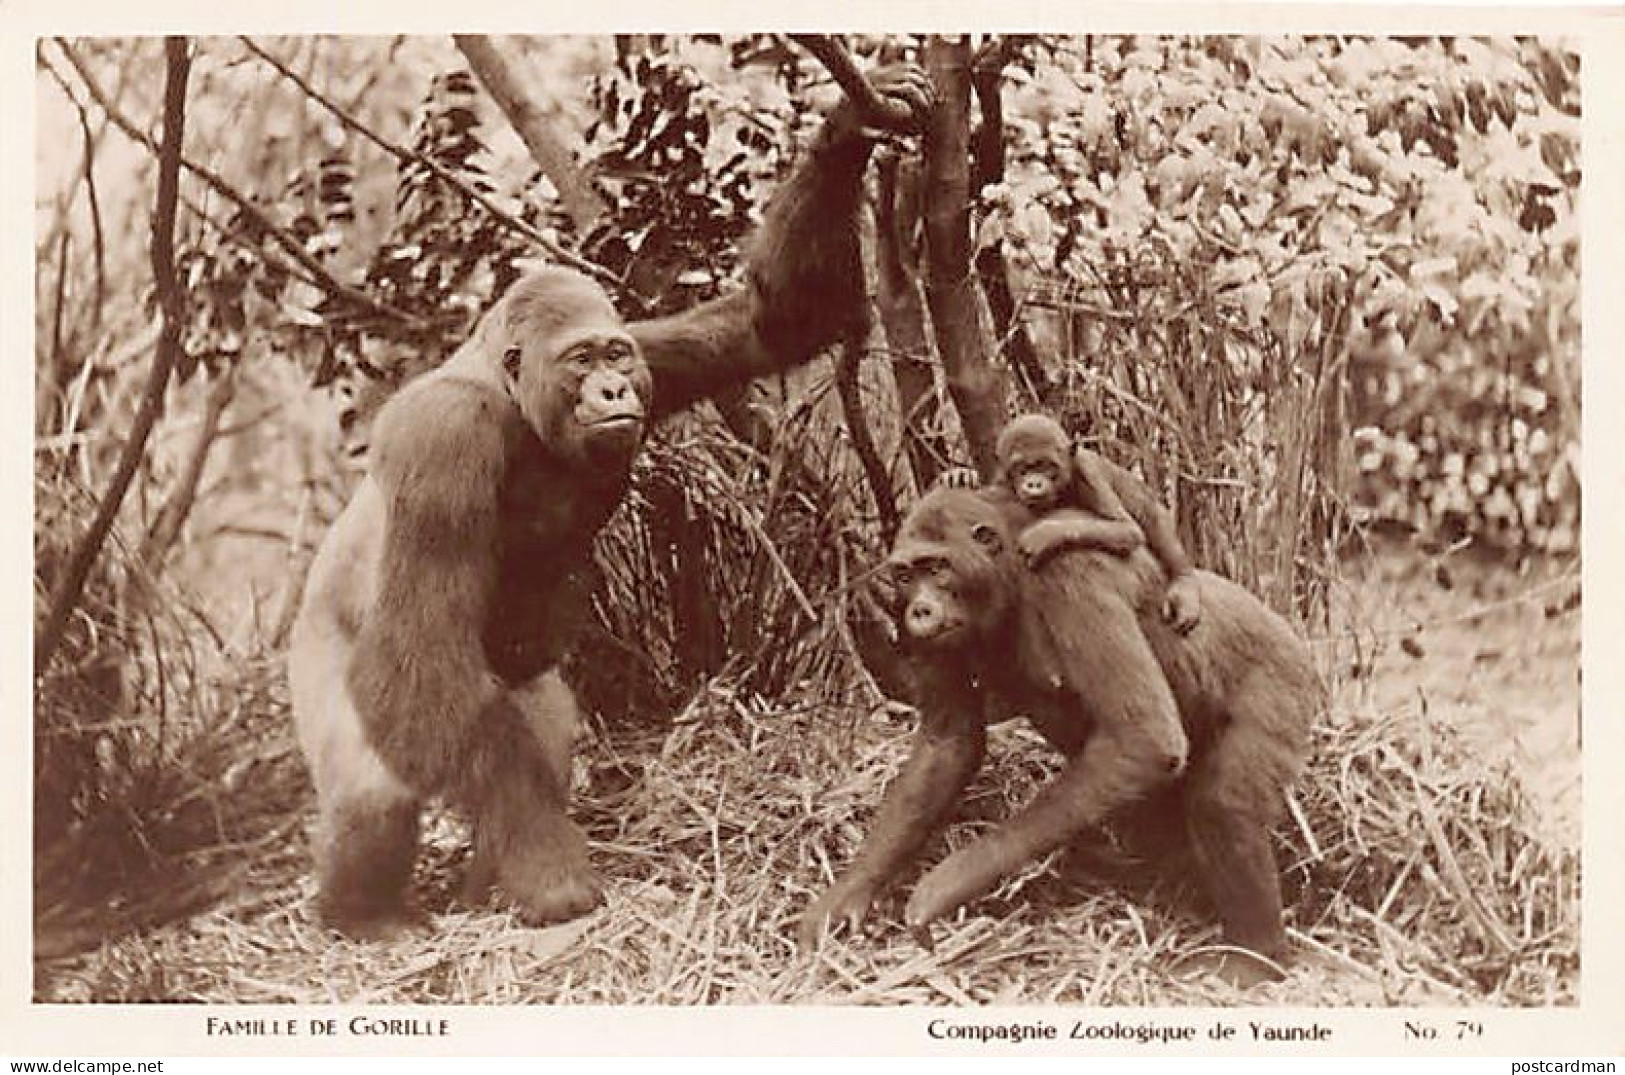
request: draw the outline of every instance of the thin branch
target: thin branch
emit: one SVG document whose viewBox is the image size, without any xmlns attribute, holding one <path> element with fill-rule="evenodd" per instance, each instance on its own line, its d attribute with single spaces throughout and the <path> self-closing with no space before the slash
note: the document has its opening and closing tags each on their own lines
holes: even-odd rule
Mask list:
<svg viewBox="0 0 1625 1075">
<path fill-rule="evenodd" d="M 105 294 L 105 248 L 104 233 L 94 172 L 94 154 L 109 121 L 104 118 L 99 130 L 93 132 L 89 122 L 88 110 L 59 71 L 45 60 L 42 50 L 36 49 L 36 63 L 52 77 L 75 110 L 82 130 L 84 147 L 82 166 L 76 182 L 86 186 L 93 233 L 95 260 L 95 302 L 91 310 L 90 332 L 93 336 L 100 324 Z M 65 196 L 64 205 L 70 207 L 77 188 L 70 190 Z M 65 214 L 59 226 L 65 228 Z"/>
<path fill-rule="evenodd" d="M 99 329 L 105 297 L 105 253 L 103 225 L 99 205 L 99 198 L 94 173 L 94 154 L 98 139 L 91 131 L 87 109 L 76 98 L 74 102 L 83 134 L 85 150 L 83 171 L 93 231 L 95 279 L 95 297 L 91 312 L 90 330 L 92 335 Z"/>
<path fill-rule="evenodd" d="M 69 269 L 69 262 L 71 230 L 63 229 L 58 245 L 58 273 L 51 333 L 51 346 L 49 354 L 50 369 L 54 375 L 61 367 L 63 359 L 62 352 L 62 328 L 64 313 L 66 285 Z"/>
<path fill-rule="evenodd" d="M 156 577 L 163 561 L 175 543 L 195 503 L 201 477 L 212 448 L 224 434 L 222 420 L 236 392 L 236 367 L 228 366 L 219 373 L 208 389 L 204 411 L 185 462 L 170 494 L 150 526 L 137 552 L 137 577 Z"/>
<path fill-rule="evenodd" d="M 847 430 L 873 496 L 881 525 L 884 544 L 889 547 L 899 528 L 900 516 L 888 469 L 877 447 L 865 413 L 862 396 L 860 375 L 863 344 L 860 340 L 848 339 L 843 342 L 835 363 L 835 382 Z"/>
<path fill-rule="evenodd" d="M 144 454 L 146 442 L 163 406 L 165 389 L 182 348 L 181 338 L 184 325 L 184 301 L 174 271 L 174 236 L 185 113 L 185 94 L 190 65 L 187 40 L 182 36 L 165 39 L 166 69 L 162 144 L 158 149 L 159 172 L 152 230 L 151 258 L 162 317 L 162 330 L 147 385 L 113 475 L 90 526 L 73 553 L 56 590 L 46 620 L 35 638 L 34 675 L 42 675 L 61 644 L 70 618 Z"/>
<path fill-rule="evenodd" d="M 300 240 L 276 224 L 249 198 L 239 192 L 214 172 L 183 157 L 180 165 L 234 205 L 291 257 L 301 265 L 324 293 L 374 315 L 388 319 L 414 331 L 426 331 L 433 326 L 426 320 L 378 301 L 334 278 L 321 263 L 305 250 Z M 100 108 L 125 135 L 156 154 L 158 149 L 151 137 L 137 128 L 133 122 L 117 111 L 95 80 L 88 67 L 65 40 L 57 38 L 56 43 Z"/>
<path fill-rule="evenodd" d="M 421 165 L 467 200 L 483 209 L 502 226 L 534 243 L 560 262 L 592 276 L 626 294 L 631 294 L 622 280 L 609 270 L 586 259 L 546 236 L 533 226 L 503 210 L 486 196 L 463 181 L 454 173 L 433 159 L 388 140 L 355 118 L 353 114 L 316 89 L 281 60 L 246 36 L 239 36 L 240 40 L 249 51 L 273 68 L 309 98 L 324 108 L 344 126 L 395 158 L 400 164 L 415 163 Z M 641 296 L 631 295 L 641 302 Z"/>
</svg>

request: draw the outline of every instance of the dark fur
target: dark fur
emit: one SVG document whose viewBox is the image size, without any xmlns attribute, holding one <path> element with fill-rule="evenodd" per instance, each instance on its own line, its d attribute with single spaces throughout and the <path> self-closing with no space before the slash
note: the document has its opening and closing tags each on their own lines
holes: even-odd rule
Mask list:
<svg viewBox="0 0 1625 1075">
<path fill-rule="evenodd" d="M 346 534 L 329 535 L 338 556 L 378 550 L 374 591 L 329 563 L 308 589 L 289 662 L 296 677 L 295 711 L 323 801 L 322 910 L 330 923 L 366 934 L 398 913 L 416 842 L 417 799 L 440 795 L 464 807 L 474 820 L 476 856 L 469 887 L 501 886 L 528 919 L 544 921 L 581 914 L 599 898 L 583 836 L 566 817 L 568 760 L 552 756 L 529 722 L 550 716 L 521 710 L 515 690 L 558 666 L 588 613 L 583 568 L 595 535 L 620 500 L 646 423 L 752 377 L 807 361 L 864 322 L 865 310 L 858 242 L 863 176 L 871 145 L 848 105 L 833 112 L 810 153 L 771 205 L 748 256 L 748 288 L 685 313 L 643 324 L 623 325 L 597 284 L 564 270 L 545 270 L 519 281 L 445 367 L 407 386 L 382 410 L 373 431 L 370 476 L 384 502 L 382 523 L 359 509 Z M 916 68 L 875 73 L 875 85 L 921 111 L 929 105 L 927 82 Z M 360 722 L 364 747 L 329 730 L 328 687 L 346 693 Z M 587 421 L 605 401 L 625 399 L 629 385 L 641 402 L 643 422 L 602 428 Z M 335 648 L 354 645 L 341 683 L 324 681 Z M 586 372 L 565 358 L 582 341 L 598 347 Z M 574 710 L 567 693 L 543 708 Z M 369 748 L 392 775 L 377 775 Z"/>
<path fill-rule="evenodd" d="M 1156 613 L 1164 578 L 1151 556 L 1075 551 L 1057 557 L 1040 571 L 1024 571 L 1011 546 L 1031 515 L 1001 488 L 977 492 L 947 489 L 931 492 L 916 505 L 900 533 L 892 561 L 907 566 L 945 557 L 950 570 L 905 578 L 897 598 L 908 675 L 923 718 L 912 755 L 888 791 L 873 832 L 850 871 L 806 914 L 802 936 L 808 940 L 829 920 L 853 925 L 947 816 L 982 756 L 985 723 L 1027 714 L 1068 761 L 1058 777 L 1003 826 L 936 865 L 918 884 L 905 912 L 908 923 L 922 926 L 983 892 L 1010 871 L 1120 810 L 1176 798 L 1198 866 L 1230 941 L 1270 956 L 1283 944 L 1278 872 L 1268 837 L 1286 789 L 1305 761 L 1310 724 L 1324 702 L 1308 652 L 1286 623 L 1238 586 L 1205 571 L 1195 574 L 1207 612 L 1196 633 L 1182 637 Z M 910 611 L 921 600 L 948 608 L 941 622 L 961 621 L 967 630 L 910 637 L 910 625 L 936 626 Z"/>
</svg>

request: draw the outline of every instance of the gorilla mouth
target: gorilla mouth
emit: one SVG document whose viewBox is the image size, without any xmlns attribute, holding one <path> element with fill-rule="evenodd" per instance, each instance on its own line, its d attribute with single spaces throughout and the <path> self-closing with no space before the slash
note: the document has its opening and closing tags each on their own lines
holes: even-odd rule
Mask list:
<svg viewBox="0 0 1625 1075">
<path fill-rule="evenodd" d="M 925 649 L 947 649 L 956 647 L 968 640 L 969 629 L 968 624 L 963 621 L 953 621 L 938 625 L 927 634 L 919 634 L 904 628 L 902 633 L 917 645 Z"/>
<path fill-rule="evenodd" d="M 584 423 L 585 427 L 594 430 L 614 430 L 641 425 L 645 417 L 640 413 L 623 413 L 603 417 Z"/>
</svg>

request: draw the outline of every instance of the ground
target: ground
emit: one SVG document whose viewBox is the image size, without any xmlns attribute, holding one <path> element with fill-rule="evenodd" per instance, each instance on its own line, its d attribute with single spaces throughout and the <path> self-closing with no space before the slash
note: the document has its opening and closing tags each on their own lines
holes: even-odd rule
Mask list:
<svg viewBox="0 0 1625 1075">
<path fill-rule="evenodd" d="M 87 938 L 85 925 L 41 933 L 35 997 L 43 1001 L 195 1001 L 331 1003 L 725 1003 L 1178 1005 L 1530 1005 L 1575 1003 L 1579 976 L 1578 582 L 1571 564 L 1521 573 L 1504 567 L 1385 556 L 1343 586 L 1331 624 L 1310 635 L 1336 697 L 1282 837 L 1294 955 L 1287 980 L 1240 993 L 1202 972 L 1200 956 L 1217 931 L 1176 869 L 1128 885 L 1091 875 L 1086 856 L 1051 856 L 940 927 L 928 952 L 897 926 L 898 903 L 886 907 L 871 935 L 798 952 L 791 941 L 796 917 L 852 854 L 908 739 L 909 715 L 859 698 L 749 699 L 714 685 L 659 735 L 596 735 L 579 761 L 577 809 L 609 887 L 607 905 L 585 919 L 549 929 L 525 929 L 504 912 L 460 908 L 453 899 L 466 850 L 461 823 L 436 810 L 414 890 L 426 924 L 391 944 L 334 939 L 312 923 L 307 833 L 312 807 L 282 703 L 276 662 L 268 660 L 250 697 L 257 745 L 233 766 L 219 805 L 252 823 L 219 825 L 232 836 L 187 852 L 144 901 L 149 929 Z M 1029 730 L 996 728 L 987 766 L 948 842 L 954 846 L 1025 798 L 1055 764 Z"/>
</svg>

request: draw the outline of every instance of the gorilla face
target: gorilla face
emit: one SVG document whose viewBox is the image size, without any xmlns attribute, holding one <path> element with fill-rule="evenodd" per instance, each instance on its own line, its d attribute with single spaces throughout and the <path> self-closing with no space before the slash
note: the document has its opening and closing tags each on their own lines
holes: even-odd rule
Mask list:
<svg viewBox="0 0 1625 1075">
<path fill-rule="evenodd" d="M 1007 552 L 1012 546 L 1007 526 L 999 512 L 974 491 L 939 488 L 921 499 L 900 533 L 888 562 L 889 578 L 895 590 L 899 636 L 912 646 L 935 651 L 960 649 L 983 642 L 1003 629 L 1013 604 L 1014 584 Z"/>
<path fill-rule="evenodd" d="M 565 460 L 622 468 L 628 466 L 644 435 L 653 382 L 638 347 L 600 287 L 588 278 L 568 269 L 547 269 L 523 278 L 504 299 L 505 348 L 502 357 L 503 375 L 525 418 L 551 453 Z"/>
<path fill-rule="evenodd" d="M 1000 435 L 996 450 L 1000 479 L 1030 511 L 1039 516 L 1059 506 L 1062 492 L 1070 478 L 1071 452 L 1070 438 L 1059 424 L 1047 416 L 1032 414 L 1020 417 L 1010 423 Z"/>
</svg>

